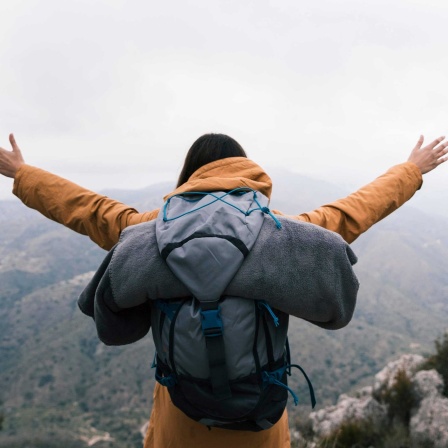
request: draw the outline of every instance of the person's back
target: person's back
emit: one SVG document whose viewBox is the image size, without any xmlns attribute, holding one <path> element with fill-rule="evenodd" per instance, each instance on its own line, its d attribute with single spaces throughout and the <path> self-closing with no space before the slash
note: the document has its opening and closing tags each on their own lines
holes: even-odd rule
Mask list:
<svg viewBox="0 0 448 448">
<path fill-rule="evenodd" d="M 193 192 L 172 196 L 167 200 L 156 221 L 147 222 L 124 229 L 119 241 L 107 256 L 81 295 L 78 303 L 82 312 L 94 319 L 100 341 L 112 345 L 130 344 L 144 337 L 151 327 L 156 350 L 153 367 L 157 381 L 169 391 L 173 403 L 191 418 L 207 426 L 236 430 L 259 431 L 272 427 L 282 415 L 289 394 L 297 405 L 299 399 L 295 391 L 288 386 L 287 376 L 301 373 L 308 384 L 312 407 L 315 403 L 313 387 L 301 364 L 307 360 L 291 359 L 287 338 L 289 315 L 306 320 L 326 329 L 337 329 L 349 324 L 354 311 L 359 284 L 352 268 L 357 259 L 351 248 L 339 235 L 312 224 L 271 214 L 266 196 L 247 188 L 240 188 L 227 192 L 198 193 Z"/>
</svg>

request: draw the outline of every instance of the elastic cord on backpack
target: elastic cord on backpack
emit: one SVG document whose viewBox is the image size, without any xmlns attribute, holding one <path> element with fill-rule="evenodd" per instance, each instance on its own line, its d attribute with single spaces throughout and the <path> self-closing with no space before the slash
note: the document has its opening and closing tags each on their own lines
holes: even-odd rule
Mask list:
<svg viewBox="0 0 448 448">
<path fill-rule="evenodd" d="M 312 407 L 314 409 L 316 402 L 314 390 L 311 382 L 303 369 L 299 365 L 295 364 L 286 365 L 276 370 L 271 372 L 263 371 L 262 374 L 263 387 L 267 387 L 269 384 L 273 384 L 277 385 L 286 389 L 290 392 L 293 397 L 294 403 L 297 407 L 299 400 L 297 396 L 292 389 L 287 386 L 287 384 L 283 383 L 281 380 L 283 376 L 284 372 L 292 367 L 296 367 L 301 371 L 304 376 L 309 388 L 310 395 Z"/>
<path fill-rule="evenodd" d="M 218 201 L 220 201 L 234 208 L 242 213 L 246 216 L 248 216 L 254 211 L 259 210 L 272 217 L 278 229 L 282 228 L 280 221 L 275 216 L 268 207 L 262 207 L 257 198 L 257 192 L 251 188 L 245 187 L 240 187 L 225 193 L 221 197 L 212 192 L 187 192 L 171 196 L 165 203 L 163 209 L 163 221 L 165 222 L 172 221 L 206 207 Z M 184 196 L 195 195 L 211 196 L 215 199 L 206 204 L 171 218 L 168 218 L 167 213 L 167 208 L 172 198 L 179 197 L 189 202 L 194 202 Z M 233 204 L 225 200 L 224 198 L 229 195 L 243 192 L 253 192 L 253 199 L 258 207 L 245 211 Z"/>
<path fill-rule="evenodd" d="M 275 223 L 277 228 L 281 230 L 282 226 L 280 222 L 274 215 L 270 210 L 268 207 L 262 207 L 258 201 L 255 194 L 254 195 L 254 200 L 258 206 L 258 208 L 253 209 L 247 212 L 246 215 L 248 215 L 253 212 L 252 211 L 260 209 L 262 212 L 271 216 Z"/>
<path fill-rule="evenodd" d="M 267 387 L 268 384 L 274 384 L 283 388 L 287 389 L 292 396 L 294 401 L 295 406 L 297 406 L 299 402 L 298 397 L 293 390 L 280 380 L 277 378 L 282 376 L 284 371 L 286 370 L 284 366 L 282 368 L 272 372 L 262 371 L 262 379 L 264 387 Z"/>
<path fill-rule="evenodd" d="M 310 380 L 302 367 L 296 364 L 292 364 L 288 366 L 285 366 L 290 369 L 292 367 L 298 368 L 302 373 L 304 377 L 307 382 L 309 389 L 312 407 L 314 410 L 314 408 L 316 404 L 316 400 L 315 396 L 314 389 Z"/>
<path fill-rule="evenodd" d="M 260 309 L 262 308 L 266 309 L 272 318 L 274 322 L 274 324 L 277 328 L 279 325 L 279 320 L 277 316 L 274 313 L 270 306 L 264 301 L 258 301 L 258 306 Z"/>
</svg>

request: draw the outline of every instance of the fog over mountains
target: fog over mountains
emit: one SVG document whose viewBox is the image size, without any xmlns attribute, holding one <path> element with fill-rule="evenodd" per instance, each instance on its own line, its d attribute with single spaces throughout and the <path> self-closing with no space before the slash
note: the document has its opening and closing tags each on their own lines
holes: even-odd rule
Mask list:
<svg viewBox="0 0 448 448">
<path fill-rule="evenodd" d="M 140 429 L 150 414 L 153 373 L 150 367 L 154 353 L 150 335 L 136 344 L 123 347 L 106 347 L 98 341 L 93 322 L 78 310 L 75 300 L 106 253 L 89 240 L 41 217 L 16 201 L 0 201 L 0 410 L 4 415 L 3 428 L 0 432 L 0 447 L 32 446 L 59 447 L 84 447 L 93 440 L 96 446 L 135 447 L 141 440 Z M 431 350 L 434 339 L 448 328 L 448 219 L 434 214 L 426 214 L 412 207 L 411 202 L 363 235 L 352 245 L 359 259 L 355 269 L 361 284 L 355 316 L 347 328 L 336 331 L 325 331 L 299 319 L 291 319 L 290 340 L 293 361 L 305 368 L 315 387 L 319 405 L 330 404 L 342 393 L 361 386 L 388 361 L 403 353 L 425 353 Z M 284 172 L 278 175 L 271 206 L 289 213 L 300 213 L 347 194 L 337 186 Z M 139 191 L 108 191 L 108 195 L 134 206 L 142 211 L 161 206 L 162 196 L 171 189 L 171 184 L 158 184 Z M 291 378 L 292 387 L 299 387 L 302 406 L 289 409 L 292 421 L 301 412 L 309 411 L 307 390 L 298 374 Z"/>
</svg>

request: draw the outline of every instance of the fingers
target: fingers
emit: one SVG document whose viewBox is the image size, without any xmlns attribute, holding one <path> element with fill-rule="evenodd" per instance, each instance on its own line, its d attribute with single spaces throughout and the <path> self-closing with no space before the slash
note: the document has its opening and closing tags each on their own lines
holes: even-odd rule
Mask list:
<svg viewBox="0 0 448 448">
<path fill-rule="evenodd" d="M 431 171 L 440 165 L 448 160 L 448 156 L 445 155 L 448 154 L 448 142 L 441 142 L 441 137 L 423 149 L 422 151 L 426 153 L 426 172 Z M 436 141 L 437 142 L 442 143 L 435 147 L 433 145 Z"/>
<path fill-rule="evenodd" d="M 423 147 L 423 151 L 427 151 L 429 156 L 431 157 L 430 164 L 431 162 L 431 168 L 433 169 L 448 160 L 448 157 L 445 155 L 448 154 L 448 141 L 442 143 L 444 137 L 440 137 L 424 148 Z"/>
<path fill-rule="evenodd" d="M 445 136 L 442 136 L 432 142 L 424 148 L 423 149 L 433 150 L 433 149 L 445 139 Z"/>
<path fill-rule="evenodd" d="M 444 149 L 448 146 L 448 141 L 442 143 L 433 149 L 433 151 L 435 154 L 442 153 Z"/>
<path fill-rule="evenodd" d="M 446 141 L 444 136 L 440 137 L 429 144 L 422 148 L 423 140 L 423 136 L 420 137 L 415 147 L 407 160 L 417 165 L 423 175 L 433 170 L 438 166 L 448 160 L 447 153 L 448 155 L 448 141 Z"/>
<path fill-rule="evenodd" d="M 444 156 L 448 153 L 447 145 L 444 145 L 444 146 L 440 148 L 435 148 L 437 149 L 433 150 L 433 156 L 435 160 L 437 160 Z"/>
<path fill-rule="evenodd" d="M 446 156 L 444 155 L 448 154 L 448 142 L 446 143 L 445 143 L 441 149 L 440 149 L 435 153 L 437 158 L 436 163 L 438 165 L 447 161 L 448 160 L 448 156 Z"/>
<path fill-rule="evenodd" d="M 9 136 L 9 140 L 12 147 L 13 152 L 20 152 L 20 150 L 16 142 L 14 135 L 11 133 Z"/>
<path fill-rule="evenodd" d="M 420 135 L 420 136 L 416 144 L 416 145 L 413 150 L 415 151 L 420 149 L 422 145 L 424 140 L 424 136 L 422 135 Z"/>
</svg>

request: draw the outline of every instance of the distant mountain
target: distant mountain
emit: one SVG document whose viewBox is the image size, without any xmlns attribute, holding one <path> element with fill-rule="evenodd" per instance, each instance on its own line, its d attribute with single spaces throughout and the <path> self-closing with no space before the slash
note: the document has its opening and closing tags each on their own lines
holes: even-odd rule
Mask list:
<svg viewBox="0 0 448 448">
<path fill-rule="evenodd" d="M 89 240 L 41 217 L 16 201 L 0 201 L 0 400 L 5 418 L 0 437 L 0 447 L 63 446 L 86 446 L 86 440 L 99 440 L 94 446 L 135 447 L 141 440 L 140 428 L 146 422 L 150 412 L 153 375 L 150 367 L 154 351 L 150 337 L 128 347 L 106 347 L 97 340 L 93 322 L 78 311 L 76 304 L 77 297 L 106 253 L 95 247 Z M 303 366 L 313 381 L 320 405 L 332 403 L 340 393 L 360 387 L 388 361 L 406 352 L 424 353 L 430 350 L 433 340 L 447 328 L 448 308 L 448 220 L 423 213 L 407 205 L 393 215 L 374 227 L 352 245 L 360 260 L 355 268 L 361 284 L 355 316 L 347 328 L 337 331 L 325 331 L 298 319 L 291 319 L 290 338 L 293 360 Z M 290 213 L 304 212 L 347 194 L 336 186 L 297 175 L 283 173 L 280 181 L 276 182 L 271 206 Z M 144 211 L 160 206 L 162 196 L 172 188 L 168 183 L 136 191 L 109 191 L 105 193 Z M 307 392 L 299 375 L 294 375 L 290 382 L 293 388 L 300 387 L 302 407 L 290 409 L 292 419 L 309 408 Z"/>
</svg>

